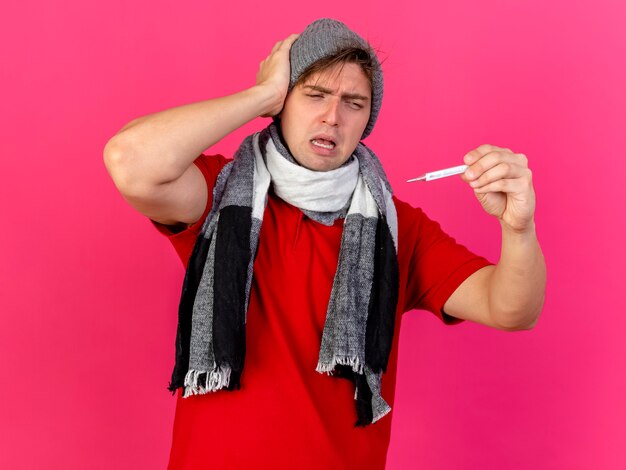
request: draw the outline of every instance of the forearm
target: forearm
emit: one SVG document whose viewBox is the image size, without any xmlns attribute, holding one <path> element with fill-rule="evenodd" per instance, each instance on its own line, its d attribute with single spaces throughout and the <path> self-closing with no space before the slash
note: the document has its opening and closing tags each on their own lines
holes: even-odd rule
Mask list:
<svg viewBox="0 0 626 470">
<path fill-rule="evenodd" d="M 105 159 L 108 167 L 116 166 L 119 173 L 123 173 L 123 178 L 131 182 L 140 179 L 142 185 L 156 185 L 173 181 L 182 175 L 198 155 L 244 124 L 268 112 L 271 107 L 275 105 L 276 97 L 267 87 L 255 86 L 236 94 L 186 105 L 144 116 L 130 122 L 108 142 L 105 148 Z"/>
<path fill-rule="evenodd" d="M 544 299 L 546 279 L 546 268 L 544 258 L 536 236 L 534 222 L 528 229 L 522 233 L 512 231 L 503 224 L 502 229 L 502 246 L 500 259 L 493 272 L 489 282 L 489 311 L 494 322 L 504 328 L 516 329 L 532 327 L 536 322 L 542 307 Z"/>
</svg>

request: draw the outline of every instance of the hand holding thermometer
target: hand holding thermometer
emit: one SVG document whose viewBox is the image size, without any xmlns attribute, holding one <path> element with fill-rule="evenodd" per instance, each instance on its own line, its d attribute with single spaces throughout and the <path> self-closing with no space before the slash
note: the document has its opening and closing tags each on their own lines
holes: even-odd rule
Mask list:
<svg viewBox="0 0 626 470">
<path fill-rule="evenodd" d="M 432 172 L 426 173 L 419 177 L 412 179 L 407 180 L 407 182 L 424 181 L 429 181 L 437 179 L 455 175 L 463 173 L 468 167 L 468 165 L 461 165 L 459 166 L 453 167 Z"/>
</svg>

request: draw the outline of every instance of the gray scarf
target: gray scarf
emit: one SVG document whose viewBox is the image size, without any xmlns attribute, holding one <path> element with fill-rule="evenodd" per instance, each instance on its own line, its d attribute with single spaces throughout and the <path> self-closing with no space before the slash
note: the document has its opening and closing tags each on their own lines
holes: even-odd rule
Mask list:
<svg viewBox="0 0 626 470">
<path fill-rule="evenodd" d="M 169 388 L 173 392 L 182 386 L 184 397 L 225 389 L 234 390 L 239 388 L 245 355 L 245 325 L 255 257 L 270 182 L 277 195 L 319 222 L 332 224 L 336 218 L 345 216 L 339 259 L 329 300 L 316 371 L 351 380 L 355 384 L 356 426 L 364 426 L 377 421 L 391 410 L 381 395 L 381 375 L 386 369 L 392 344 L 398 292 L 397 237 L 397 218 L 390 187 L 379 161 L 372 151 L 360 143 L 351 157 L 341 168 L 327 172 L 314 172 L 298 165 L 283 144 L 275 123 L 268 128 L 245 139 L 234 157 L 219 173 L 213 193 L 213 204 L 196 242 L 187 268 L 180 304 L 176 348 L 176 363 Z"/>
</svg>

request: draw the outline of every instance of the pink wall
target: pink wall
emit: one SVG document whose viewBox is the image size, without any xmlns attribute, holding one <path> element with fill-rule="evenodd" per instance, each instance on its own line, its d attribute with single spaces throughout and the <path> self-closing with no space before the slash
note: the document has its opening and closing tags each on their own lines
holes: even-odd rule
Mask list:
<svg viewBox="0 0 626 470">
<path fill-rule="evenodd" d="M 470 190 L 457 178 L 417 186 L 402 183 L 423 171 L 459 164 L 464 153 L 486 142 L 528 154 L 538 195 L 537 226 L 550 271 L 547 300 L 539 325 L 530 332 L 506 333 L 469 323 L 446 328 L 427 312 L 413 312 L 405 316 L 401 338 L 398 390 L 388 469 L 625 469 L 626 380 L 625 303 L 618 280 L 626 258 L 624 246 L 626 67 L 625 9 L 619 1 L 572 2 L 495 0 L 426 2 L 320 1 L 300 7 L 292 1 L 234 3 L 190 1 L 182 7 L 170 2 L 5 1 L 0 16 L 0 149 L 2 229 L 0 236 L 0 367 L 0 468 L 101 469 L 164 468 L 168 456 L 174 401 L 165 388 L 172 368 L 177 301 L 184 271 L 168 242 L 120 198 L 104 169 L 101 150 L 110 136 L 132 118 L 155 111 L 232 92 L 252 84 L 258 65 L 275 42 L 319 16 L 335 16 L 363 34 L 383 51 L 387 90 L 382 115 L 369 143 L 382 158 L 398 196 L 424 208 L 464 244 L 496 261 L 499 249 L 498 223 L 482 213 Z M 219 144 L 216 150 L 230 154 L 245 134 L 264 123 L 256 122 Z"/>
</svg>

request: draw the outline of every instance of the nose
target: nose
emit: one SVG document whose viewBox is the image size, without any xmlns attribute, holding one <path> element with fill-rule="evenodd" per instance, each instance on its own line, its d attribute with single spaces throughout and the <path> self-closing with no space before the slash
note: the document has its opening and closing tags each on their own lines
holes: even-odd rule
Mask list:
<svg viewBox="0 0 626 470">
<path fill-rule="evenodd" d="M 327 101 L 327 105 L 325 109 L 322 117 L 322 121 L 326 124 L 330 126 L 336 126 L 339 124 L 340 112 L 339 108 L 340 100 L 336 99 L 331 99 Z"/>
</svg>

